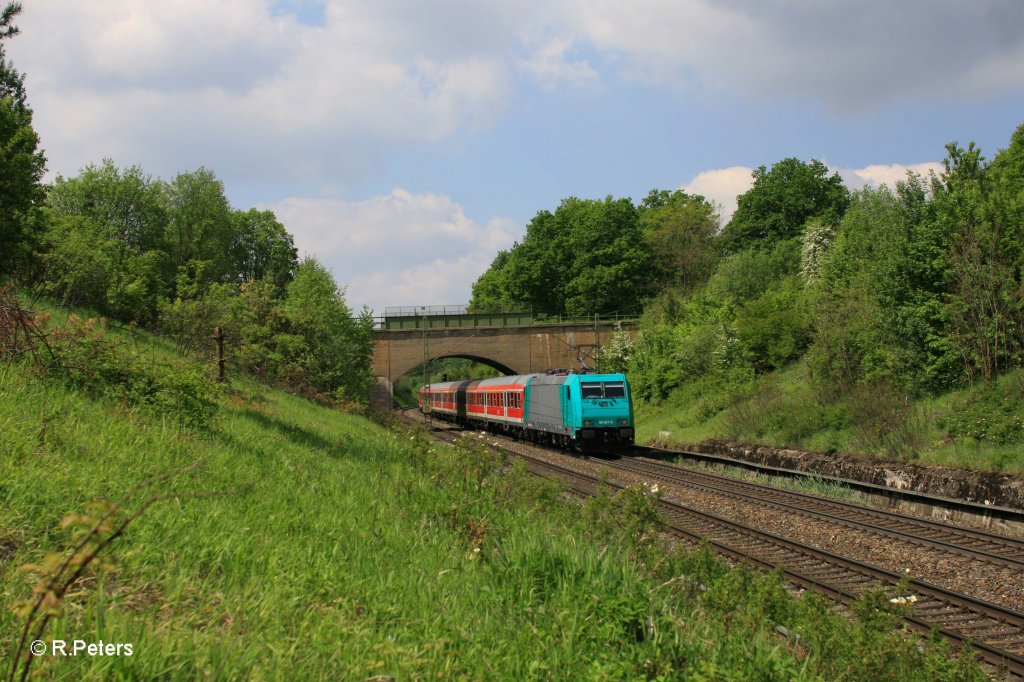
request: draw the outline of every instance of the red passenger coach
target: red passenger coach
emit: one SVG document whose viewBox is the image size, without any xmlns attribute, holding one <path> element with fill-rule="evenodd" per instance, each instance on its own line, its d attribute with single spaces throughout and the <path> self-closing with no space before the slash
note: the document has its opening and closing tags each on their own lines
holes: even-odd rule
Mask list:
<svg viewBox="0 0 1024 682">
<path fill-rule="evenodd" d="M 429 411 L 434 412 L 456 415 L 458 384 L 466 382 L 458 382 L 456 383 L 439 385 L 434 387 L 424 387 L 421 391 L 421 406 L 429 406 Z"/>
<path fill-rule="evenodd" d="M 506 376 L 471 382 L 466 388 L 466 417 L 471 420 L 475 418 L 487 421 L 496 421 L 511 424 L 523 424 L 524 415 L 526 376 Z"/>
<path fill-rule="evenodd" d="M 465 425 L 497 427 L 502 430 L 521 429 L 525 423 L 527 398 L 527 385 L 531 376 L 514 375 L 482 380 L 447 382 L 425 386 L 420 390 L 420 405 L 423 410 Z"/>
</svg>

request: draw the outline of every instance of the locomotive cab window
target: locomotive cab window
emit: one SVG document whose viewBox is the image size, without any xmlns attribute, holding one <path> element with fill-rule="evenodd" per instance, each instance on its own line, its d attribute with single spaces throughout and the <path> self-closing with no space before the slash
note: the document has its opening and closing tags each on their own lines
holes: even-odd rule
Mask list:
<svg viewBox="0 0 1024 682">
<path fill-rule="evenodd" d="M 624 382 L 581 382 L 581 396 L 585 399 L 616 398 L 626 398 Z"/>
</svg>

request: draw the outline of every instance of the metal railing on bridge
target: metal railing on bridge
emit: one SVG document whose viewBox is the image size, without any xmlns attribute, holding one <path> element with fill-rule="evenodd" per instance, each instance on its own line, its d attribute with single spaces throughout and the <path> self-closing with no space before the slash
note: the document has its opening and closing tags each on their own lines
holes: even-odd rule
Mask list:
<svg viewBox="0 0 1024 682">
<path fill-rule="evenodd" d="M 380 320 L 380 328 L 387 330 L 424 329 L 444 328 L 530 326 L 533 322 L 533 312 L 527 311 L 469 312 L 467 305 L 446 305 L 442 306 L 385 307 L 385 315 Z"/>
<path fill-rule="evenodd" d="M 517 327 L 541 325 L 592 325 L 636 321 L 639 317 L 638 313 L 617 313 L 567 317 L 559 316 L 535 315 L 532 311 L 508 310 L 470 312 L 467 305 L 439 305 L 426 306 L 386 307 L 384 316 L 375 317 L 377 329 L 392 331 L 418 329 L 431 329 L 473 327 Z"/>
</svg>

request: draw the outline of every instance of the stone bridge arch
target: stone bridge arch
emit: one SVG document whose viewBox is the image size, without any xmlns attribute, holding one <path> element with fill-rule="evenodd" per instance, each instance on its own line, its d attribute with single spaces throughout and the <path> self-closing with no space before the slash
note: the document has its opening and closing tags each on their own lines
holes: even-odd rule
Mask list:
<svg viewBox="0 0 1024 682">
<path fill-rule="evenodd" d="M 600 369 L 595 351 L 610 338 L 616 325 L 609 321 L 578 324 L 538 324 L 519 326 L 436 328 L 408 329 L 380 329 L 374 332 L 374 348 L 373 365 L 377 383 L 372 400 L 375 406 L 390 408 L 395 381 L 426 361 L 449 357 L 471 358 L 510 374 L 528 374 L 558 368 L 580 370 L 586 367 Z M 622 328 L 630 328 L 636 325 L 622 324 Z"/>
<path fill-rule="evenodd" d="M 507 366 L 492 358 L 479 355 L 462 353 L 454 353 L 456 354 L 439 355 L 427 359 L 430 361 L 440 361 L 449 358 L 454 358 L 470 360 L 474 362 L 486 365 L 495 369 L 505 375 L 521 374 L 521 372 L 511 367 Z"/>
</svg>

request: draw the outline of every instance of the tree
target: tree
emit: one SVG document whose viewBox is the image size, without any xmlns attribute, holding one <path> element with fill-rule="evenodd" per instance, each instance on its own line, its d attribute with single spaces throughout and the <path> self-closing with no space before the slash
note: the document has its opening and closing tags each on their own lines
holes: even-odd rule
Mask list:
<svg viewBox="0 0 1024 682">
<path fill-rule="evenodd" d="M 569 275 L 564 286 L 564 313 L 570 316 L 585 316 L 638 310 L 643 299 L 651 292 L 653 281 L 650 253 L 644 242 L 637 209 L 628 198 L 614 199 L 608 195 L 603 201 L 565 200 L 556 213 L 556 219 L 566 227 L 570 257 L 563 264 Z"/>
<path fill-rule="evenodd" d="M 222 183 L 211 170 L 202 167 L 195 171 L 180 174 L 167 186 L 166 203 L 169 219 L 165 234 L 165 242 L 172 269 L 184 270 L 194 277 L 199 262 L 207 261 L 212 265 L 204 270 L 210 281 L 224 281 L 232 278 L 232 264 L 230 252 L 233 239 L 231 209 Z"/>
<path fill-rule="evenodd" d="M 505 269 L 510 259 L 511 255 L 509 250 L 500 250 L 492 262 L 491 266 L 477 279 L 472 288 L 472 296 L 469 309 L 474 312 L 494 312 L 503 310 L 511 306 L 508 297 Z"/>
<path fill-rule="evenodd" d="M 524 239 L 512 246 L 507 255 L 499 254 L 489 270 L 480 277 L 474 287 L 472 306 L 477 310 L 500 303 L 506 307 L 526 307 L 542 315 L 581 316 L 637 309 L 644 297 L 650 293 L 655 279 L 648 247 L 644 242 L 636 208 L 628 198 L 614 199 L 610 196 L 602 200 L 583 200 L 573 197 L 563 200 L 556 212 L 540 211 L 529 224 Z"/>
<path fill-rule="evenodd" d="M 660 287 L 677 287 L 684 291 L 690 291 L 707 280 L 715 265 L 715 255 L 711 247 L 713 238 L 719 227 L 719 219 L 714 206 L 701 195 L 689 195 L 681 191 L 672 192 L 652 190 L 641 206 L 639 219 L 645 242 L 651 254 Z"/>
<path fill-rule="evenodd" d="M 57 177 L 46 198 L 48 212 L 53 218 L 40 259 L 46 266 L 43 276 L 49 288 L 59 287 L 73 274 L 72 266 L 94 269 L 102 263 L 109 269 L 104 288 L 96 289 L 88 305 L 119 320 L 150 324 L 156 321 L 161 304 L 168 293 L 171 271 L 162 245 L 168 216 L 164 204 L 164 182 L 148 177 L 138 166 L 120 170 L 107 158 L 99 165 L 88 164 L 75 178 Z M 108 259 L 91 264 L 84 260 L 68 260 L 68 249 L 83 240 L 94 248 L 110 254 Z"/>
<path fill-rule="evenodd" d="M 329 398 L 362 401 L 368 396 L 372 379 L 371 359 L 373 345 L 372 332 L 373 318 L 366 309 L 354 320 L 341 291 L 329 271 L 314 258 L 306 257 L 298 266 L 282 306 L 282 312 L 287 324 L 288 334 L 276 336 L 278 351 L 284 359 L 286 379 L 299 389 Z"/>
<path fill-rule="evenodd" d="M 513 245 L 508 260 L 503 269 L 502 284 L 505 288 L 505 300 L 514 306 L 530 309 L 539 314 L 557 315 L 564 313 L 564 279 L 562 270 L 570 258 L 565 245 L 565 233 L 555 215 L 548 211 L 539 211 L 527 227 L 523 241 Z"/>
<path fill-rule="evenodd" d="M 835 243 L 825 260 L 814 285 L 815 341 L 811 365 L 821 386 L 838 384 L 842 391 L 859 384 L 881 382 L 915 393 L 946 389 L 957 384 L 962 376 L 949 334 L 948 317 L 942 308 L 948 292 L 947 273 L 951 233 L 948 224 L 937 217 L 937 206 L 929 198 L 920 177 L 909 175 L 907 181 L 898 183 L 896 193 L 886 188 L 858 190 L 838 230 Z"/>
<path fill-rule="evenodd" d="M 292 278 L 298 263 L 297 253 L 292 237 L 272 212 L 252 209 L 246 211 L 235 210 L 231 214 L 233 236 L 230 251 L 232 265 L 231 274 L 234 280 L 238 282 L 267 279 L 282 293 Z"/>
<path fill-rule="evenodd" d="M 990 380 L 1000 373 L 1024 361 L 1024 203 L 1024 128 L 1023 124 L 1015 132 L 1007 149 L 1000 151 L 989 166 L 983 166 L 983 158 L 972 143 L 964 150 L 954 143 L 947 145 L 948 154 L 940 184 L 935 182 L 935 194 L 940 216 L 953 236 L 948 261 L 948 273 L 951 289 L 945 309 L 951 319 L 955 345 L 959 349 L 968 378 Z"/>
<path fill-rule="evenodd" d="M 807 164 L 795 158 L 787 158 L 773 165 L 769 171 L 764 165 L 753 172 L 754 185 L 748 191 L 738 197 L 738 207 L 732 218 L 721 234 L 721 240 L 726 249 L 732 252 L 754 245 L 769 245 L 775 241 L 800 236 L 805 223 L 812 218 L 819 218 L 830 223 L 838 223 L 849 204 L 849 193 L 837 172 L 830 175 L 826 166 L 816 159 Z"/>
<path fill-rule="evenodd" d="M 58 299 L 62 305 L 86 306 L 102 310 L 105 304 L 107 291 L 116 271 L 117 255 L 116 245 L 104 236 L 104 228 L 89 217 L 52 212 L 47 221 L 48 228 L 41 239 L 42 252 L 40 259 L 45 276 L 43 290 Z"/>
<path fill-rule="evenodd" d="M 165 204 L 165 183 L 147 176 L 137 165 L 120 171 L 110 159 L 104 159 L 100 165 L 88 164 L 76 177 L 68 179 L 58 176 L 47 195 L 47 204 L 61 214 L 86 216 L 103 226 L 106 237 L 117 243 L 122 252 L 143 253 L 151 250 L 162 249 L 164 234 L 167 228 L 168 214 Z"/>
<path fill-rule="evenodd" d="M 6 58 L 5 50 L 0 42 L 0 242 L 5 246 L 0 252 L 0 274 L 10 271 L 16 262 L 31 251 L 31 236 L 27 232 L 31 219 L 30 214 L 43 200 L 41 179 L 45 171 L 45 157 L 39 148 L 39 138 L 32 126 L 32 112 L 25 101 L 24 78 Z M 16 36 L 19 30 L 12 22 L 21 10 L 21 3 L 13 2 L 7 4 L 0 16 L 0 40 Z"/>
</svg>

